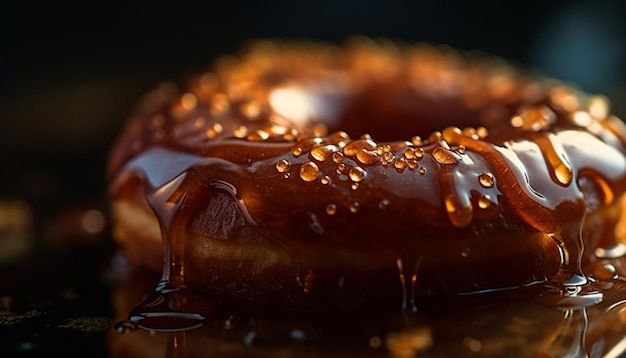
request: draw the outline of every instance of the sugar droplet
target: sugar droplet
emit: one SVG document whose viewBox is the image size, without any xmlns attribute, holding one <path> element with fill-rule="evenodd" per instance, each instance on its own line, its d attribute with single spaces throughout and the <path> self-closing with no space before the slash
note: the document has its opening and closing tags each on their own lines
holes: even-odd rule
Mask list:
<svg viewBox="0 0 626 358">
<path fill-rule="evenodd" d="M 362 181 L 366 174 L 366 172 L 363 168 L 359 167 L 353 167 L 349 172 L 349 176 L 351 180 L 355 182 L 359 182 Z"/>
<path fill-rule="evenodd" d="M 300 169 L 300 178 L 306 182 L 310 182 L 314 181 L 319 177 L 320 173 L 320 171 L 317 165 L 313 162 L 305 162 Z"/>
<path fill-rule="evenodd" d="M 275 166 L 278 172 L 283 173 L 288 171 L 290 167 L 290 163 L 286 160 L 284 159 L 279 161 L 278 161 Z"/>
<path fill-rule="evenodd" d="M 335 204 L 328 204 L 326 207 L 326 213 L 331 216 L 335 214 L 337 209 Z"/>
<path fill-rule="evenodd" d="M 484 172 L 479 175 L 478 180 L 479 178 L 479 182 L 482 187 L 489 188 L 493 187 L 493 186 L 495 182 L 494 178 L 492 174 L 487 172 Z"/>
<path fill-rule="evenodd" d="M 296 147 L 292 149 L 292 154 L 294 157 L 298 157 L 303 154 L 303 149 L 300 147 Z"/>
<path fill-rule="evenodd" d="M 383 155 L 383 160 L 384 160 L 390 163 L 394 161 L 395 159 L 395 155 L 393 153 L 389 152 L 385 152 Z"/>
<path fill-rule="evenodd" d="M 352 213 L 356 213 L 359 209 L 360 204 L 357 202 L 353 202 L 350 206 L 350 212 Z"/>
<path fill-rule="evenodd" d="M 311 157 L 316 160 L 321 162 L 325 161 L 331 157 L 334 153 L 338 153 L 335 146 L 326 145 L 324 146 L 318 146 L 312 149 L 310 153 Z"/>
<path fill-rule="evenodd" d="M 403 158 L 399 158 L 394 162 L 394 166 L 397 171 L 400 172 L 404 171 L 408 165 L 407 160 Z"/>
<path fill-rule="evenodd" d="M 456 154 L 442 147 L 437 147 L 433 149 L 432 155 L 435 160 L 440 164 L 445 165 L 453 165 L 458 163 L 459 159 Z"/>
<path fill-rule="evenodd" d="M 380 201 L 378 207 L 382 210 L 389 208 L 391 204 L 390 200 L 386 199 L 384 199 Z"/>
<path fill-rule="evenodd" d="M 411 143 L 416 146 L 418 146 L 418 147 L 423 145 L 423 142 L 420 136 L 414 136 L 412 137 L 411 138 Z"/>
<path fill-rule="evenodd" d="M 217 133 L 216 132 L 213 128 L 208 128 L 205 133 L 208 139 L 213 139 L 217 137 Z"/>
<path fill-rule="evenodd" d="M 358 139 L 360 140 L 355 140 L 346 144 L 343 150 L 344 154 L 350 157 L 354 157 L 361 149 L 374 150 L 376 149 L 376 143 L 370 139 Z"/>
<path fill-rule="evenodd" d="M 244 138 L 247 136 L 248 132 L 248 128 L 245 126 L 241 125 L 241 126 L 236 127 L 233 132 L 233 135 L 237 138 Z"/>
<path fill-rule="evenodd" d="M 268 140 L 267 139 L 269 138 L 269 133 L 263 130 L 259 129 L 249 134 L 246 138 L 249 141 L 255 141 L 255 142 Z"/>
<path fill-rule="evenodd" d="M 483 195 L 478 198 L 478 204 L 479 208 L 484 209 L 485 209 L 489 208 L 492 204 L 490 196 L 486 195 Z"/>
<path fill-rule="evenodd" d="M 357 160 L 363 164 L 370 165 L 368 164 L 372 164 L 377 161 L 378 155 L 376 151 L 371 151 L 364 148 L 360 150 L 359 150 L 356 155 Z"/>
<path fill-rule="evenodd" d="M 344 157 L 343 153 L 339 152 L 334 152 L 332 156 L 333 162 L 338 163 L 338 164 L 342 162 L 344 158 Z"/>
</svg>

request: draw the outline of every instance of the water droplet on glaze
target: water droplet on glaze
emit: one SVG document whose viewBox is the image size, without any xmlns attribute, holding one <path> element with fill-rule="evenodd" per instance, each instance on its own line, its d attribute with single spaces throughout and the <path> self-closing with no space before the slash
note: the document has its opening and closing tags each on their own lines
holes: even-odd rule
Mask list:
<svg viewBox="0 0 626 358">
<path fill-rule="evenodd" d="M 357 152 L 356 156 L 357 160 L 363 164 L 368 165 L 375 163 L 378 157 L 378 155 L 376 151 L 371 151 L 366 149 L 362 149 Z"/>
<path fill-rule="evenodd" d="M 278 161 L 275 166 L 278 172 L 280 173 L 284 173 L 288 171 L 290 166 L 290 164 L 287 160 L 283 159 L 283 160 Z"/>
<path fill-rule="evenodd" d="M 216 132 L 213 128 L 210 128 L 205 131 L 206 138 L 213 139 L 217 137 L 217 133 Z"/>
<path fill-rule="evenodd" d="M 338 164 L 342 162 L 344 158 L 344 157 L 343 153 L 339 152 L 334 152 L 332 155 L 333 162 L 337 163 Z"/>
<path fill-rule="evenodd" d="M 343 152 L 346 156 L 353 157 L 362 149 L 364 149 L 372 151 L 376 149 L 376 143 L 370 139 L 358 139 L 360 140 L 355 140 L 346 144 L 344 148 L 343 147 Z"/>
<path fill-rule="evenodd" d="M 326 212 L 327 214 L 332 216 L 333 215 L 336 213 L 337 208 L 335 204 L 328 204 L 326 207 Z"/>
<path fill-rule="evenodd" d="M 393 153 L 389 152 L 385 152 L 383 155 L 383 160 L 389 163 L 393 162 L 395 159 L 395 155 Z"/>
<path fill-rule="evenodd" d="M 454 165 L 458 163 L 460 159 L 457 155 L 450 151 L 442 147 L 435 147 L 432 153 L 433 158 L 440 164 L 445 165 Z"/>
<path fill-rule="evenodd" d="M 399 172 L 402 172 L 408 165 L 407 161 L 403 158 L 399 158 L 395 160 L 394 165 L 395 169 Z"/>
<path fill-rule="evenodd" d="M 415 159 L 409 159 L 411 160 L 407 160 L 407 162 L 409 169 L 414 170 L 416 170 L 417 169 L 419 165 L 417 160 Z"/>
<path fill-rule="evenodd" d="M 326 185 L 330 183 L 330 178 L 328 176 L 324 176 L 320 179 L 320 183 L 324 185 Z"/>
<path fill-rule="evenodd" d="M 466 137 L 476 140 L 480 139 L 475 128 L 471 127 L 467 127 L 462 130 L 462 134 Z"/>
<path fill-rule="evenodd" d="M 255 142 L 268 140 L 267 139 L 269 138 L 269 133 L 263 130 L 259 129 L 250 134 L 245 138 L 249 141 L 255 141 Z"/>
<path fill-rule="evenodd" d="M 405 152 L 404 153 L 404 157 L 407 159 L 415 159 L 417 158 L 415 154 L 415 149 L 413 148 L 407 148 Z"/>
<path fill-rule="evenodd" d="M 313 162 L 305 162 L 300 169 L 300 178 L 306 182 L 311 182 L 317 180 L 320 174 L 320 171 L 317 165 Z"/>
<path fill-rule="evenodd" d="M 488 132 L 487 128 L 483 127 L 479 127 L 477 128 L 476 129 L 476 134 L 477 134 L 479 139 L 483 139 L 487 137 L 488 136 Z"/>
<path fill-rule="evenodd" d="M 344 164 L 346 163 L 340 163 L 337 167 L 336 173 L 337 172 L 339 174 L 344 174 L 347 168 L 348 167 Z"/>
<path fill-rule="evenodd" d="M 311 157 L 316 160 L 321 162 L 325 161 L 331 157 L 334 153 L 336 153 L 337 148 L 334 146 L 330 145 L 327 145 L 323 146 L 319 146 L 312 149 L 310 153 Z"/>
<path fill-rule="evenodd" d="M 478 204 L 479 208 L 484 209 L 485 209 L 489 208 L 492 204 L 492 202 L 490 196 L 486 195 L 483 195 L 478 198 Z"/>
<path fill-rule="evenodd" d="M 442 133 L 439 131 L 435 131 L 431 133 L 428 138 L 429 143 L 436 143 L 441 141 L 442 139 Z"/>
<path fill-rule="evenodd" d="M 236 127 L 233 132 L 234 137 L 239 138 L 244 138 L 247 136 L 248 132 L 248 128 L 245 126 L 241 125 L 241 126 Z"/>
<path fill-rule="evenodd" d="M 351 185 L 351 189 L 353 190 L 357 190 L 359 187 L 359 183 L 352 183 Z"/>
<path fill-rule="evenodd" d="M 423 142 L 421 137 L 419 136 L 413 136 L 410 141 L 411 141 L 412 144 L 419 147 L 423 145 Z"/>
<path fill-rule="evenodd" d="M 389 208 L 391 204 L 390 200 L 386 199 L 384 199 L 380 201 L 378 205 L 378 208 L 382 210 Z"/>
<path fill-rule="evenodd" d="M 489 188 L 493 187 L 494 183 L 494 178 L 492 174 L 487 172 L 483 172 L 478 177 L 480 185 L 485 188 Z"/>
<path fill-rule="evenodd" d="M 422 176 L 423 175 L 427 172 L 427 169 L 424 167 L 420 167 L 419 172 Z"/>
<path fill-rule="evenodd" d="M 360 167 L 353 167 L 349 172 L 349 176 L 351 180 L 358 183 L 358 182 L 362 181 L 366 174 L 366 171 Z"/>
<path fill-rule="evenodd" d="M 551 109 L 546 106 L 541 105 L 539 106 L 535 106 L 524 109 L 510 119 L 510 123 L 513 127 L 520 128 L 524 130 L 537 132 L 543 129 L 546 129 L 556 121 L 556 114 Z"/>
<path fill-rule="evenodd" d="M 349 139 L 350 138 L 348 134 L 346 132 L 342 131 L 338 131 L 333 133 L 326 138 L 327 143 L 333 144 L 341 147 L 345 145 L 345 141 Z"/>
<path fill-rule="evenodd" d="M 350 212 L 352 213 L 356 213 L 359 209 L 360 204 L 357 202 L 353 202 L 350 206 Z"/>
<path fill-rule="evenodd" d="M 303 154 L 303 149 L 300 147 L 294 147 L 292 151 L 292 155 L 297 158 L 298 157 Z"/>
</svg>

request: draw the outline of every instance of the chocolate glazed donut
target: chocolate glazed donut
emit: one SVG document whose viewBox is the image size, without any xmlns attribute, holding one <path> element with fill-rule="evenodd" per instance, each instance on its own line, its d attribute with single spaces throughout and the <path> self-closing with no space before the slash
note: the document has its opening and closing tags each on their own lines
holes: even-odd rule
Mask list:
<svg viewBox="0 0 626 358">
<path fill-rule="evenodd" d="M 521 70 L 503 60 L 475 53 L 458 53 L 449 48 L 357 39 L 341 47 L 310 42 L 257 41 L 237 55 L 217 59 L 210 71 L 192 77 L 184 85 L 164 84 L 146 97 L 112 150 L 108 168 L 116 237 L 133 260 L 163 272 L 163 281 L 169 285 L 205 289 L 238 297 L 264 308 L 319 311 L 383 305 L 417 310 L 421 303 L 434 299 L 549 284 L 562 290 L 587 284 L 583 264 L 593 259 L 594 248 L 608 253 L 621 239 L 612 228 L 619 221 L 622 195 L 626 187 L 626 130 L 622 122 L 611 114 L 605 97 L 590 96 L 560 82 Z"/>
</svg>

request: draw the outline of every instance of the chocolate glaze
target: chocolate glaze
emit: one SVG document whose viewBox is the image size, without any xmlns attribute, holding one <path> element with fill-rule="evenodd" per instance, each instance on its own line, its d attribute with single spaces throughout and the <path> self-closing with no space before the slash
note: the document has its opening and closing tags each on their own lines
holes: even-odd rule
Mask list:
<svg viewBox="0 0 626 358">
<path fill-rule="evenodd" d="M 130 201 L 158 219 L 163 235 L 165 261 L 163 279 L 171 287 L 193 287 L 214 290 L 252 301 L 261 307 L 277 307 L 300 311 L 354 308 L 383 304 L 413 310 L 441 298 L 548 284 L 563 293 L 587 283 L 583 262 L 592 261 L 596 246 L 607 250 L 619 242 L 612 230 L 591 234 L 616 219 L 603 213 L 621 211 L 620 199 L 626 187 L 626 127 L 610 113 L 605 98 L 588 95 L 550 79 L 530 75 L 497 59 L 432 47 L 357 41 L 339 49 L 329 45 L 260 42 L 253 45 L 237 57 L 218 60 L 210 71 L 191 78 L 181 89 L 167 83 L 148 96 L 113 148 L 109 165 L 113 201 Z"/>
</svg>

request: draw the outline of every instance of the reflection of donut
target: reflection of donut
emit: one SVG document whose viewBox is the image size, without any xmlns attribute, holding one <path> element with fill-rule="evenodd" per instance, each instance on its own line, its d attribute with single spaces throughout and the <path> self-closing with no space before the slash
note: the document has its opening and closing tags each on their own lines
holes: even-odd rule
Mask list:
<svg viewBox="0 0 626 358">
<path fill-rule="evenodd" d="M 460 54 L 446 48 L 357 40 L 340 49 L 326 44 L 257 42 L 239 56 L 218 59 L 212 71 L 191 78 L 180 95 L 173 84 L 164 85 L 148 97 L 115 146 L 109 164 L 117 238 L 126 248 L 131 258 L 159 270 L 162 266 L 161 227 L 166 238 L 166 278 L 181 279 L 186 285 L 215 289 L 265 305 L 272 304 L 300 309 L 324 309 L 387 302 L 411 304 L 420 299 L 526 286 L 549 281 L 565 284 L 584 283 L 580 266 L 583 253 L 579 232 L 585 233 L 586 245 L 608 247 L 616 242 L 613 233 L 601 236 L 588 234 L 616 216 L 626 184 L 626 128 L 610 113 L 605 99 L 586 95 L 552 80 L 532 77 L 499 60 L 476 54 Z"/>
</svg>

